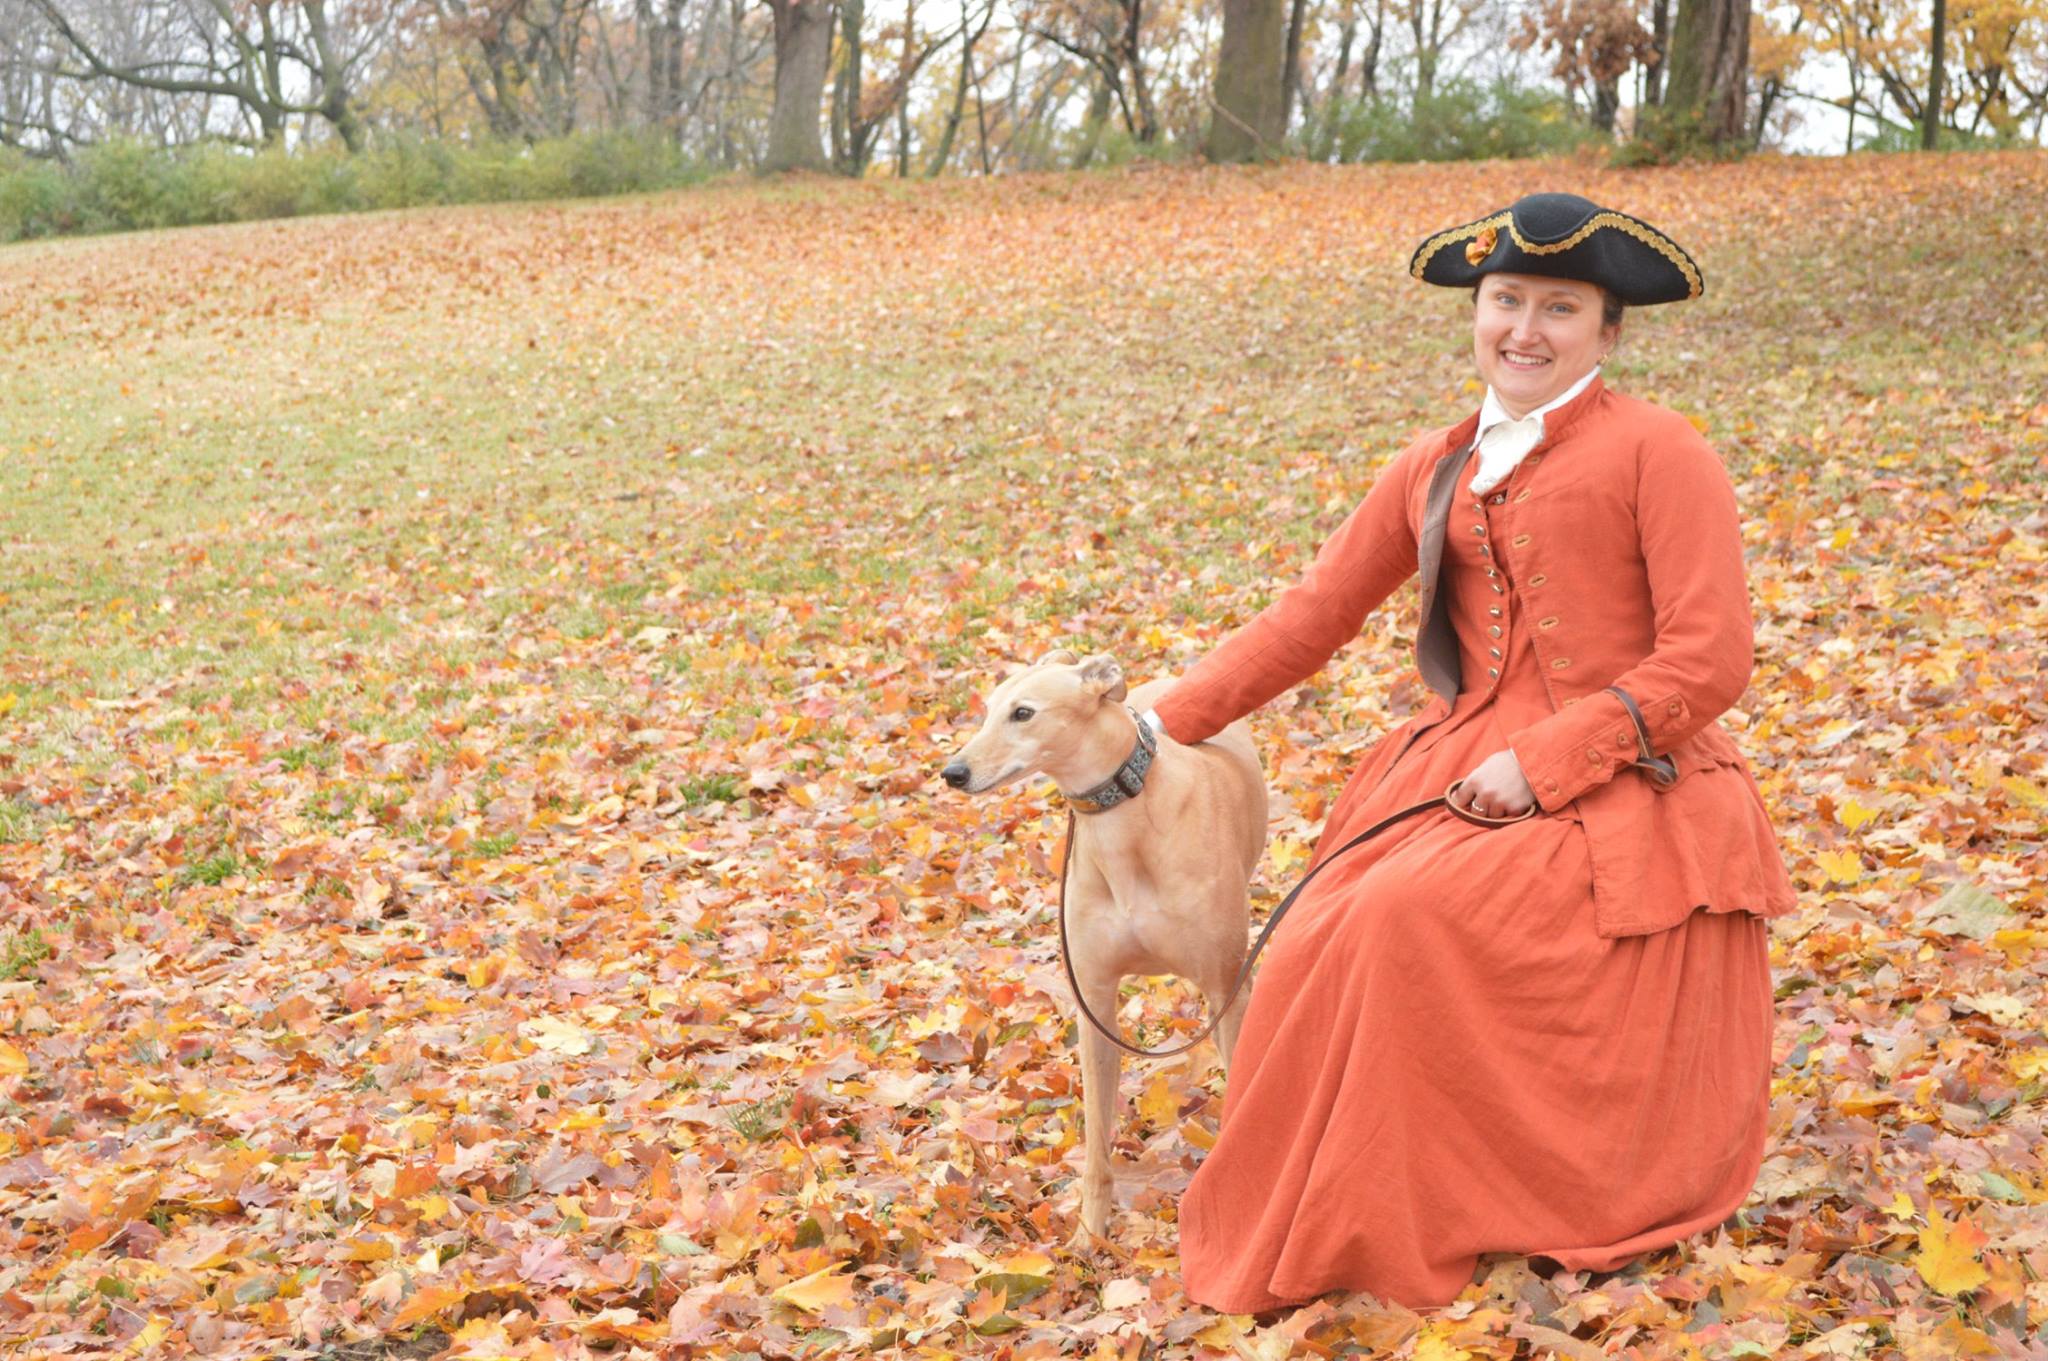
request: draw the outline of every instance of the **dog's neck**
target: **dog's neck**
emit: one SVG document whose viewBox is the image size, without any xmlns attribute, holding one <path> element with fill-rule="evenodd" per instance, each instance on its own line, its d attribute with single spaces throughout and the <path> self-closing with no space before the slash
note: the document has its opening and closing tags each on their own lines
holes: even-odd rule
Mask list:
<svg viewBox="0 0 2048 1361">
<path fill-rule="evenodd" d="M 1077 813 L 1108 812 L 1129 802 L 1141 792 L 1156 755 L 1156 741 L 1137 714 L 1126 705 L 1106 706 L 1089 735 L 1088 750 L 1080 755 L 1075 767 L 1050 773 L 1070 807 Z"/>
</svg>

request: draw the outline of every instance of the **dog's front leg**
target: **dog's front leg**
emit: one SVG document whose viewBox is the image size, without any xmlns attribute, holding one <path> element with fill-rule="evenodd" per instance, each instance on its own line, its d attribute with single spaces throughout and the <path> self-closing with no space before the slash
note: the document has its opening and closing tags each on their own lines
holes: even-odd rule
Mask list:
<svg viewBox="0 0 2048 1361">
<path fill-rule="evenodd" d="M 1085 1158 L 1081 1187 L 1081 1231 L 1075 1235 L 1076 1241 L 1104 1233 L 1114 1201 L 1113 1145 L 1123 1052 L 1094 1028 L 1085 1015 L 1077 1014 L 1083 1094 Z M 1106 1025 L 1116 1025 L 1118 975 L 1092 977 L 1076 971 L 1088 1009 Z"/>
</svg>

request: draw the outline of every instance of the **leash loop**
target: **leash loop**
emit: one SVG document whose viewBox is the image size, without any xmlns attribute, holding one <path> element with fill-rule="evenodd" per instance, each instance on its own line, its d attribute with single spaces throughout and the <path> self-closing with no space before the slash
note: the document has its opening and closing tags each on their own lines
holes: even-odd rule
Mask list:
<svg viewBox="0 0 2048 1361">
<path fill-rule="evenodd" d="M 1085 1019 L 1102 1035 L 1125 1052 L 1147 1058 L 1168 1057 L 1187 1052 L 1209 1036 L 1234 1003 L 1262 949 L 1301 891 L 1321 870 L 1342 855 L 1403 818 L 1441 805 L 1474 825 L 1495 827 L 1525 820 L 1536 813 L 1536 804 L 1511 817 L 1498 818 L 1473 812 L 1457 804 L 1453 798 L 1463 781 L 1454 781 L 1442 795 L 1400 809 L 1365 829 L 1311 868 L 1275 908 L 1248 953 L 1222 1006 L 1215 1008 L 1203 1029 L 1183 1045 L 1166 1049 L 1144 1049 L 1125 1042 L 1116 1026 L 1106 1024 L 1089 1009 L 1073 967 L 1068 941 L 1065 892 L 1076 817 L 1071 807 L 1062 854 L 1058 914 L 1061 961 L 1075 1000 Z"/>
</svg>

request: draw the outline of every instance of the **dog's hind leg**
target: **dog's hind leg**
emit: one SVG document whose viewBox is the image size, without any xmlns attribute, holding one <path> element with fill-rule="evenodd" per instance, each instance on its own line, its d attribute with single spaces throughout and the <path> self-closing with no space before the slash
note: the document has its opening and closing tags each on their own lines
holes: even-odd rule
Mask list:
<svg viewBox="0 0 2048 1361">
<path fill-rule="evenodd" d="M 1227 1011 L 1223 1012 L 1212 1034 L 1218 1049 L 1226 1076 L 1230 1070 L 1236 1040 L 1252 992 L 1251 983 L 1248 979 L 1245 986 L 1240 990 Z M 1205 993 L 1206 1001 L 1212 1015 L 1216 1015 L 1229 991 L 1227 980 L 1223 985 Z"/>
<path fill-rule="evenodd" d="M 1081 1188 L 1081 1232 L 1075 1235 L 1077 1240 L 1104 1233 L 1114 1201 L 1115 1181 L 1112 1162 L 1123 1052 L 1096 1031 L 1085 1016 L 1077 1016 L 1083 1096 L 1085 1157 Z M 1118 975 L 1092 976 L 1077 970 L 1078 980 L 1089 1010 L 1107 1025 L 1116 1025 Z"/>
</svg>

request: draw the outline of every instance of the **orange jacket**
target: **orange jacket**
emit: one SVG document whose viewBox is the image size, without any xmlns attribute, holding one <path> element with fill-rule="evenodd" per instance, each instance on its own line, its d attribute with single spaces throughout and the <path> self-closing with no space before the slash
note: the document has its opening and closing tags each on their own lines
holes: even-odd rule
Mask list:
<svg viewBox="0 0 2048 1361">
<path fill-rule="evenodd" d="M 1776 916 L 1792 910 L 1796 898 L 1755 780 L 1731 737 L 1714 720 L 1742 695 L 1752 671 L 1753 630 L 1736 497 L 1720 458 L 1686 419 L 1662 407 L 1613 392 L 1597 377 L 1576 398 L 1549 414 L 1516 499 L 1517 581 L 1523 615 L 1554 620 L 1531 637 L 1554 712 L 1507 737 L 1542 810 L 1553 813 L 1575 802 L 1585 826 L 1593 869 L 1596 931 L 1610 937 L 1665 930 L 1699 906 Z M 1384 741 L 1403 743 L 1448 714 L 1460 684 L 1457 644 L 1435 590 L 1455 479 L 1437 474 L 1446 454 L 1462 462 L 1478 423 L 1477 412 L 1455 425 L 1425 433 L 1399 453 L 1318 553 L 1306 575 L 1186 672 L 1153 707 L 1175 741 L 1197 743 L 1311 675 L 1360 630 L 1367 614 L 1412 575 L 1421 574 L 1416 666 L 1437 696 Z M 1640 748 L 1632 718 L 1609 685 L 1624 689 L 1640 708 L 1654 753 L 1674 761 L 1679 779 L 1662 788 L 1635 765 Z"/>
</svg>

